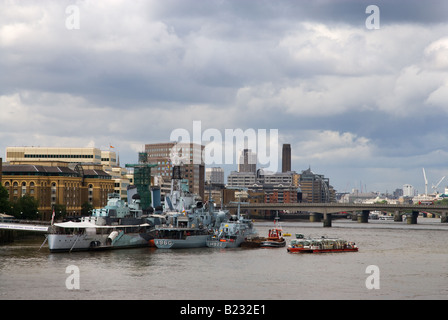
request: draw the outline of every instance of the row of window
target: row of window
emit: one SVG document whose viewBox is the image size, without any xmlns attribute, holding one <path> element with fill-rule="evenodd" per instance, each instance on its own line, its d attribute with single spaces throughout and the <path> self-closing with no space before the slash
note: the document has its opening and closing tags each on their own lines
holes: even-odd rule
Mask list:
<svg viewBox="0 0 448 320">
<path fill-rule="evenodd" d="M 94 157 L 94 155 L 70 155 L 50 154 L 25 154 L 24 157 L 27 158 L 71 158 L 76 158 L 93 159 Z M 95 155 L 96 160 L 97 159 L 100 159 L 100 156 Z"/>
<path fill-rule="evenodd" d="M 78 174 L 62 172 L 57 173 L 55 172 L 8 172 L 7 175 L 14 176 L 57 176 L 74 177 L 78 177 Z"/>
<path fill-rule="evenodd" d="M 9 187 L 11 186 L 10 182 L 8 181 L 7 180 L 4 184 L 4 187 Z M 29 185 L 29 187 L 35 187 L 35 183 L 34 182 L 30 182 Z M 18 187 L 18 183 L 16 180 L 12 185 L 14 187 Z M 52 184 L 51 182 L 51 187 L 54 188 L 58 185 L 54 182 Z M 22 182 L 21 186 L 24 187 L 26 187 L 26 182 Z M 92 189 L 94 185 L 90 184 L 88 186 L 89 189 Z M 71 188 L 70 187 L 72 186 L 67 186 L 65 183 L 65 187 Z M 44 183 L 42 183 L 42 186 L 44 186 Z M 75 187 L 74 185 L 73 188 Z M 78 187 L 80 186 L 75 186 Z"/>
</svg>

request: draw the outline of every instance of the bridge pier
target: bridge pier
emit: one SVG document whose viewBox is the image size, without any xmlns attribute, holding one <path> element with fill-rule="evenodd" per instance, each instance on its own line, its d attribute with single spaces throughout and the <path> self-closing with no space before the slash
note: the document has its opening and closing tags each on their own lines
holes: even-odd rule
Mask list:
<svg viewBox="0 0 448 320">
<path fill-rule="evenodd" d="M 417 219 L 419 212 L 417 211 L 412 211 L 412 213 L 407 215 L 406 217 L 407 223 L 408 224 L 417 224 Z"/>
<path fill-rule="evenodd" d="M 448 213 L 447 211 L 443 211 L 441 215 L 441 223 L 448 223 Z"/>
<path fill-rule="evenodd" d="M 397 222 L 401 222 L 403 221 L 402 217 L 400 213 L 400 211 L 396 210 L 394 214 L 394 221 Z"/>
<path fill-rule="evenodd" d="M 368 219 L 370 211 L 368 210 L 362 210 L 362 213 L 360 213 L 357 215 L 358 219 L 358 222 L 363 223 L 368 223 Z"/>
<path fill-rule="evenodd" d="M 358 215 L 356 211 L 354 212 L 352 212 L 351 217 L 352 222 L 353 221 L 357 221 L 358 219 L 357 215 Z"/>
<path fill-rule="evenodd" d="M 321 222 L 322 220 L 322 218 L 323 214 L 321 213 L 314 212 L 310 214 L 309 219 L 310 222 Z"/>
<path fill-rule="evenodd" d="M 324 216 L 323 227 L 331 227 L 332 225 L 332 214 L 330 213 L 326 213 Z"/>
</svg>

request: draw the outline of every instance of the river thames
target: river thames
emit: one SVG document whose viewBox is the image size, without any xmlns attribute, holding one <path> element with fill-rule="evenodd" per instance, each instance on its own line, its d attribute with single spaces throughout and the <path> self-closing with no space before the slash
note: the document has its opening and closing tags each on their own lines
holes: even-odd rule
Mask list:
<svg viewBox="0 0 448 320">
<path fill-rule="evenodd" d="M 209 248 L 166 250 L 151 248 L 128 249 L 98 252 L 49 253 L 47 246 L 38 251 L 44 236 L 31 239 L 17 240 L 12 244 L 0 246 L 0 300 L 66 299 L 87 300 L 120 299 L 157 300 L 275 300 L 332 299 L 379 299 L 383 300 L 400 299 L 448 299 L 448 224 L 442 224 L 439 219 L 419 218 L 417 225 L 408 225 L 404 222 L 374 221 L 364 224 L 349 220 L 334 220 L 331 228 L 323 228 L 322 223 L 302 222 L 281 222 L 285 232 L 316 236 L 340 237 L 357 243 L 360 252 L 349 253 L 297 254 L 287 253 L 286 248 L 264 249 L 219 249 Z M 266 235 L 271 222 L 255 222 L 259 235 Z M 73 268 L 77 269 L 78 287 L 72 285 L 74 273 Z M 374 274 L 376 287 L 368 286 Z"/>
</svg>

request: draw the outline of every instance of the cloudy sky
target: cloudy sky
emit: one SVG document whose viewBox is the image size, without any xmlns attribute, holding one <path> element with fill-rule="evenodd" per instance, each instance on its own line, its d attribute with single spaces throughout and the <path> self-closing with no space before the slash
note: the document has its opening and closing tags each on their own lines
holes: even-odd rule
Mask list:
<svg viewBox="0 0 448 320">
<path fill-rule="evenodd" d="M 135 163 L 145 144 L 169 141 L 171 132 L 178 127 L 193 131 L 193 121 L 201 121 L 202 131 L 212 128 L 224 133 L 225 129 L 278 129 L 279 148 L 283 142 L 292 144 L 293 170 L 300 172 L 310 167 L 316 173 L 324 174 L 340 193 L 354 188 L 390 192 L 406 183 L 414 185 L 420 192 L 424 191 L 422 168 L 426 169 L 430 190 L 448 171 L 448 1 L 334 0 L 158 0 L 56 1 L 0 0 L 0 157 L 5 158 L 6 146 L 59 146 L 76 147 L 93 146 L 107 150 L 111 144 L 119 152 L 121 163 Z M 371 21 L 372 12 L 365 13 L 370 3 L 378 6 L 380 19 Z M 366 20 L 376 25 L 379 29 L 366 28 Z M 448 177 L 441 185 L 448 185 Z"/>
</svg>

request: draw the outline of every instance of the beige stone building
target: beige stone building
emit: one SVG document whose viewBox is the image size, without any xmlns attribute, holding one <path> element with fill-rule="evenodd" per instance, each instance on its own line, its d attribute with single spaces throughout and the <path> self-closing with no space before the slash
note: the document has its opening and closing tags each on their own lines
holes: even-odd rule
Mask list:
<svg viewBox="0 0 448 320">
<path fill-rule="evenodd" d="M 38 200 L 39 206 L 39 214 L 42 220 L 50 220 L 54 206 L 59 205 L 65 206 L 67 215 L 72 216 L 80 216 L 82 204 L 86 202 L 90 203 L 94 208 L 101 208 L 107 204 L 107 196 L 114 191 L 114 182 L 108 174 L 102 170 L 102 165 L 71 165 L 67 162 L 49 161 L 42 161 L 38 164 L 16 161 L 9 164 L 3 164 L 3 173 L 1 183 L 9 193 L 10 201 L 14 201 L 26 194 L 31 196 Z"/>
</svg>

